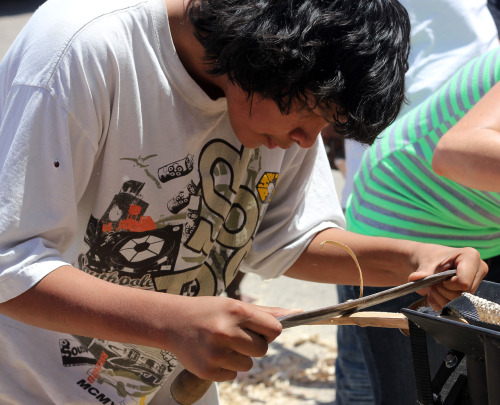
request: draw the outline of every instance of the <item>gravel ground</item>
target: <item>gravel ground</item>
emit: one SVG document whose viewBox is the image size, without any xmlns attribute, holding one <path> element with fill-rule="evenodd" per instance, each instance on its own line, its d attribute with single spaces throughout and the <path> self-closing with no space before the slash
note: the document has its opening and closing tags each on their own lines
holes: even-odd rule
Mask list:
<svg viewBox="0 0 500 405">
<path fill-rule="evenodd" d="M 248 372 L 240 375 L 236 380 L 219 384 L 222 405 L 252 405 L 256 404 L 293 405 L 335 404 L 335 370 L 336 346 L 335 342 L 325 340 L 319 335 L 306 334 L 299 336 L 285 332 L 278 341 L 272 344 L 268 353 L 265 357 L 256 360 L 253 368 Z"/>
</svg>

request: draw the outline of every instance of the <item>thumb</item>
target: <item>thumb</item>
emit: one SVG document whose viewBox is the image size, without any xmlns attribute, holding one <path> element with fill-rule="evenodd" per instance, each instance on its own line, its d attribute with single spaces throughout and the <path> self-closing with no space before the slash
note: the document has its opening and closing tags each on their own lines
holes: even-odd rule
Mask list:
<svg viewBox="0 0 500 405">
<path fill-rule="evenodd" d="M 431 270 L 427 269 L 417 269 L 419 270 L 413 272 L 409 274 L 408 279 L 410 282 L 422 279 L 435 273 Z"/>
<path fill-rule="evenodd" d="M 297 308 L 291 309 L 287 309 L 279 307 L 259 306 L 257 306 L 259 310 L 260 310 L 274 316 L 275 317 L 279 317 L 303 312 L 303 309 Z"/>
<path fill-rule="evenodd" d="M 423 269 L 420 269 L 416 271 L 409 274 L 408 281 L 410 282 L 419 280 L 431 275 L 435 273 L 431 271 Z M 431 288 L 427 287 L 417 291 L 417 293 L 423 296 L 427 296 L 430 292 L 430 289 Z"/>
</svg>

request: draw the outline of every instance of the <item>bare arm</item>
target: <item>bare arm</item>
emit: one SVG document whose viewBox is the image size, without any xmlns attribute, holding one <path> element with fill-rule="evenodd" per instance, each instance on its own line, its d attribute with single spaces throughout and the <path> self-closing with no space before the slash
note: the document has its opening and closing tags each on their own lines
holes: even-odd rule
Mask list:
<svg viewBox="0 0 500 405">
<path fill-rule="evenodd" d="M 118 341 L 125 341 L 168 349 L 166 339 L 161 337 L 165 333 L 159 320 L 166 317 L 171 319 L 171 315 L 162 312 L 165 305 L 174 307 L 177 303 L 174 296 L 165 296 L 138 289 L 125 290 L 120 286 L 100 280 L 83 272 L 66 265 L 58 269 L 48 275 L 31 289 L 19 296 L 0 305 L 1 312 L 13 318 L 32 325 L 57 331 Z M 47 311 L 51 313 L 50 317 L 44 316 Z"/>
<path fill-rule="evenodd" d="M 32 288 L 19 296 L 0 305 L 0 313 L 23 322 L 46 329 L 115 341 L 151 346 L 170 351 L 175 354 L 184 366 L 201 377 L 219 381 L 235 378 L 237 371 L 246 371 L 252 367 L 251 357 L 263 356 L 267 350 L 268 344 L 280 334 L 281 326 L 275 317 L 288 313 L 282 309 L 261 307 L 222 297 L 185 297 L 120 286 L 98 279 L 70 266 L 65 266 L 53 271 Z"/>
<path fill-rule="evenodd" d="M 332 245 L 325 245 L 321 250 L 320 243 L 326 240 L 333 240 L 346 245 L 355 253 L 363 273 L 364 284 L 371 286 L 392 286 L 419 279 L 431 274 L 453 268 L 457 268 L 457 276 L 423 293 L 428 293 L 432 303 L 441 306 L 464 291 L 474 292 L 487 272 L 487 265 L 481 260 L 478 252 L 471 248 L 460 249 L 405 240 L 360 235 L 339 229 L 331 228 L 319 233 L 289 271 L 285 275 L 295 278 L 319 282 L 356 285 L 360 283 L 359 273 L 353 260 L 342 248 Z"/>
<path fill-rule="evenodd" d="M 440 139 L 433 155 L 432 166 L 436 174 L 448 178 L 468 187 L 486 191 L 500 192 L 500 83 L 497 83 L 465 116 Z"/>
</svg>

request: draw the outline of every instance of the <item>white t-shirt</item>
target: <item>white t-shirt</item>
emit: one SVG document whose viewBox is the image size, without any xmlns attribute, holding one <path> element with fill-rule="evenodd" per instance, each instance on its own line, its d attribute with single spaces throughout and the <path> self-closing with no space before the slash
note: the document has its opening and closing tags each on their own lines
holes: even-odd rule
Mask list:
<svg viewBox="0 0 500 405">
<path fill-rule="evenodd" d="M 439 88 L 462 66 L 474 58 L 493 48 L 498 46 L 498 35 L 496 27 L 487 6 L 487 0 L 400 0 L 401 4 L 407 9 L 412 26 L 411 39 L 410 67 L 406 75 L 406 93 L 408 104 L 404 106 L 399 116 L 403 115 L 410 109 L 417 106 Z M 345 140 L 346 171 L 345 183 L 341 199 L 342 208 L 346 207 L 347 200 L 352 190 L 353 179 L 360 165 L 362 157 L 367 147 L 351 140 Z"/>
<path fill-rule="evenodd" d="M 187 73 L 178 58 L 171 38 L 163 0 L 49 0 L 36 12 L 8 52 L 0 69 L 0 301 L 6 301 L 24 292 L 56 268 L 69 263 L 97 277 L 121 285 L 189 296 L 220 294 L 239 268 L 268 277 L 278 277 L 292 264 L 319 230 L 345 225 L 321 139 L 308 151 L 294 146 L 288 150 L 244 149 L 231 129 L 225 99 L 211 100 Z M 69 335 L 36 328 L 0 316 L 0 404 L 80 404 L 84 403 L 147 404 L 161 385 L 169 385 L 169 376 L 178 363 L 172 354 L 162 350 Z"/>
</svg>

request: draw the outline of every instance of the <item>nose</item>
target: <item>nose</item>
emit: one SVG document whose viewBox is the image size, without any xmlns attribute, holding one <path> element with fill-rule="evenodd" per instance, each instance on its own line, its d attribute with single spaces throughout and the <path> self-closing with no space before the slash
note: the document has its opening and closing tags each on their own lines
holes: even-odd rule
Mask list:
<svg viewBox="0 0 500 405">
<path fill-rule="evenodd" d="M 313 146 L 318 136 L 325 125 L 324 124 L 320 126 L 316 125 L 312 126 L 306 130 L 302 128 L 296 128 L 291 131 L 289 135 L 291 139 L 295 142 L 302 148 L 309 148 Z"/>
</svg>

